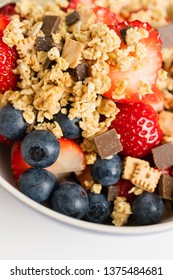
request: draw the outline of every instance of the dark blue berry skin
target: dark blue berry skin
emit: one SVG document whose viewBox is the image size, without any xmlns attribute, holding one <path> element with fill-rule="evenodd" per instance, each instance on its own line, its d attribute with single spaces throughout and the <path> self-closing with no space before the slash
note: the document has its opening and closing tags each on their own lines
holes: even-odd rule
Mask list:
<svg viewBox="0 0 173 280">
<path fill-rule="evenodd" d="M 30 168 L 20 175 L 18 184 L 19 186 L 19 190 L 24 194 L 33 200 L 40 203 L 45 202 L 49 197 L 55 187 L 57 183 L 56 179 L 54 175 L 48 171 L 43 169 Z"/>
<path fill-rule="evenodd" d="M 86 213 L 84 217 L 84 220 L 95 223 L 104 223 L 108 218 L 109 217 L 112 210 L 112 204 L 109 200 L 108 202 L 104 194 L 98 194 L 88 193 L 89 202 L 89 206 Z"/>
<path fill-rule="evenodd" d="M 136 222 L 141 225 L 148 225 L 155 224 L 159 222 L 164 212 L 164 205 L 162 200 L 157 194 L 145 192 L 136 198 L 132 205 L 132 207 L 133 217 Z"/>
<path fill-rule="evenodd" d="M 31 166 L 37 168 L 43 168 L 47 167 L 51 165 L 57 160 L 60 150 L 60 146 L 59 142 L 55 136 L 51 133 L 47 131 L 43 130 L 37 130 L 33 131 L 27 135 L 25 137 L 22 142 L 21 150 L 24 160 Z"/>
<path fill-rule="evenodd" d="M 53 192 L 51 200 L 52 208 L 54 210 L 60 213 L 77 219 L 81 219 L 85 214 L 89 204 L 88 200 L 88 196 L 86 192 L 83 187 L 76 183 L 75 182 L 63 181 L 56 188 Z"/>
<path fill-rule="evenodd" d="M 114 155 L 111 159 L 101 159 L 99 156 L 96 161 L 93 165 L 92 164 L 91 171 L 92 175 L 95 181 L 103 186 L 108 186 L 113 184 L 117 182 L 120 178 L 120 177 L 122 170 L 122 163 L 120 158 L 118 155 Z"/>
<path fill-rule="evenodd" d="M 81 130 L 79 126 L 79 119 L 77 118 L 72 119 L 74 120 L 70 120 L 66 115 L 59 112 L 58 114 L 54 115 L 54 116 L 53 120 L 57 122 L 61 128 L 63 133 L 63 137 L 69 139 L 77 139 L 81 137 Z"/>
<path fill-rule="evenodd" d="M 24 137 L 25 133 L 26 133 L 27 125 L 22 115 L 22 112 L 19 110 L 14 109 L 10 104 L 6 105 L 0 109 L 0 134 L 9 139 L 15 140 Z"/>
</svg>

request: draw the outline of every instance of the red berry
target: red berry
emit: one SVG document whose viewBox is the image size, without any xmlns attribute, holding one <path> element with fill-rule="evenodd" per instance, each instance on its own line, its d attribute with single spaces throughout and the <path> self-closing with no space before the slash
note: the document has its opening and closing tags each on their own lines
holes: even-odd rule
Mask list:
<svg viewBox="0 0 173 280">
<path fill-rule="evenodd" d="M 68 9 L 74 9 L 75 10 L 76 9 L 78 4 L 82 4 L 86 6 L 87 8 L 91 8 L 93 4 L 93 0 L 70 0 L 69 3 Z"/>
<path fill-rule="evenodd" d="M 10 3 L 0 8 L 0 14 L 5 15 L 11 15 L 9 16 L 16 14 L 15 9 L 16 4 L 14 3 Z"/>
<path fill-rule="evenodd" d="M 134 193 L 129 193 L 129 192 L 134 186 L 129 180 L 121 179 L 114 185 L 118 188 L 118 196 L 123 197 L 125 197 L 126 198 L 128 202 L 132 202 L 136 196 L 135 197 Z"/>
<path fill-rule="evenodd" d="M 12 144 L 14 142 L 11 140 L 6 138 L 2 135 L 0 133 L 0 143 L 8 144 Z"/>
<path fill-rule="evenodd" d="M 0 75 L 0 92 L 4 93 L 7 90 L 11 89 L 15 90 L 17 85 L 17 77 L 13 72 L 13 71 L 16 67 L 16 61 L 18 56 L 17 52 L 15 48 L 11 48 L 4 43 L 0 37 L 0 70 L 1 68 Z"/>
<path fill-rule="evenodd" d="M 121 143 L 123 147 L 122 155 L 142 158 L 143 157 L 150 153 L 151 149 L 157 146 L 161 142 L 162 138 L 162 131 L 160 128 L 158 118 L 158 114 L 150 105 L 139 102 L 132 104 L 125 104 L 121 103 L 117 104 L 120 111 L 116 116 L 115 120 L 111 124 L 110 128 L 115 128 L 117 132 L 120 136 Z"/>
<path fill-rule="evenodd" d="M 11 20 L 9 16 L 4 16 L 4 15 L 0 13 L 0 37 L 4 36 L 3 35 L 3 32 L 5 29 L 7 25 L 8 25 Z"/>
<path fill-rule="evenodd" d="M 142 28 L 148 31 L 148 37 L 138 41 L 146 48 L 146 56 L 142 60 L 135 55 L 137 54 L 131 51 L 130 55 L 134 60 L 132 64 L 128 70 L 123 71 L 116 65 L 110 65 L 110 73 L 109 75 L 112 82 L 111 88 L 104 94 L 106 97 L 118 102 L 128 103 L 130 102 L 132 103 L 140 101 L 140 97 L 139 92 L 141 86 L 141 82 L 151 87 L 156 84 L 157 74 L 162 65 L 161 46 L 161 40 L 158 32 L 147 23 L 145 23 L 138 21 L 128 22 L 124 21 L 126 22 L 121 22 L 111 27 L 121 38 L 121 49 L 125 50 L 127 46 L 122 35 L 122 30 L 126 30 L 128 28 Z M 124 93 L 125 97 L 118 99 L 113 99 L 112 94 L 113 91 L 114 93 L 117 89 L 117 85 L 121 85 L 124 80 L 128 81 L 128 86 L 127 84 Z"/>
<path fill-rule="evenodd" d="M 164 103 L 165 99 L 164 97 L 164 93 L 155 86 L 152 88 L 153 94 L 150 94 L 144 95 L 141 101 L 142 102 L 148 104 L 154 108 L 152 109 L 154 109 L 158 112 L 162 111 L 164 108 Z"/>
<path fill-rule="evenodd" d="M 13 175 L 13 177 L 17 182 L 20 176 L 26 169 L 30 168 L 30 167 L 25 161 L 22 156 L 21 151 L 21 140 L 18 140 L 17 142 L 16 140 L 12 146 L 11 153 L 11 167 Z"/>
<path fill-rule="evenodd" d="M 119 22 L 118 21 L 116 14 L 112 12 L 107 8 L 97 7 L 96 6 L 93 10 L 94 14 L 95 12 L 96 17 L 96 21 L 98 22 L 102 22 L 108 25 L 113 25 Z"/>
</svg>

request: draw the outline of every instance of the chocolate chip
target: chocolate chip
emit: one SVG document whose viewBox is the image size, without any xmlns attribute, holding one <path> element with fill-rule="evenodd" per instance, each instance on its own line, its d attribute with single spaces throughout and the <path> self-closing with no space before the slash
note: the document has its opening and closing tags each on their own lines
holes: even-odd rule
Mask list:
<svg viewBox="0 0 173 280">
<path fill-rule="evenodd" d="M 58 29 L 61 21 L 61 17 L 59 16 L 47 15 L 44 17 L 43 24 L 43 25 L 41 29 L 45 35 L 46 36 L 51 36 L 53 32 L 55 34 Z"/>
<path fill-rule="evenodd" d="M 39 51 L 49 51 L 52 47 L 52 41 L 51 37 L 37 37 L 36 40 L 36 50 Z"/>
<path fill-rule="evenodd" d="M 77 67 L 73 69 L 71 68 L 68 69 L 68 71 L 72 77 L 75 81 L 83 81 L 88 75 L 88 66 L 86 62 L 82 62 L 81 64 L 77 65 Z"/>
<path fill-rule="evenodd" d="M 77 22 L 78 20 L 79 22 L 80 16 L 78 12 L 78 11 L 75 11 L 66 16 L 66 24 L 69 26 Z"/>
<path fill-rule="evenodd" d="M 118 135 L 115 130 L 116 129 L 112 129 L 108 131 L 107 132 L 95 137 L 94 140 L 95 143 L 99 154 L 102 159 L 107 158 L 116 154 L 122 150 L 123 149 L 120 141 L 118 137 Z"/>
<path fill-rule="evenodd" d="M 168 175 L 162 174 L 159 181 L 159 193 L 160 197 L 168 200 L 173 200 L 173 177 L 172 177 Z"/>
<path fill-rule="evenodd" d="M 162 42 L 162 47 L 165 48 L 169 48 L 173 47 L 173 23 L 160 27 L 158 27 L 157 31 L 159 32 Z"/>
<path fill-rule="evenodd" d="M 127 31 L 129 28 L 133 28 L 131 26 L 127 26 L 126 28 L 120 30 L 120 33 L 123 40 L 126 45 L 126 39 Z"/>
<path fill-rule="evenodd" d="M 107 189 L 107 200 L 110 201 L 114 201 L 117 196 L 118 196 L 119 188 L 116 186 L 108 186 Z"/>
<path fill-rule="evenodd" d="M 172 166 L 173 164 L 173 142 L 169 142 L 169 143 L 164 144 L 157 147 L 151 150 L 152 152 L 154 162 L 156 166 L 160 169 L 161 169 Z"/>
</svg>

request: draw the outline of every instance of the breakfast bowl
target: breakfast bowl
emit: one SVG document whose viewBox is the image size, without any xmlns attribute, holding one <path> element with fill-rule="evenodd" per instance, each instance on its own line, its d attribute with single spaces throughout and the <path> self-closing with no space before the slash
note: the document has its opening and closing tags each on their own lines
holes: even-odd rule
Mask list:
<svg viewBox="0 0 173 280">
<path fill-rule="evenodd" d="M 164 13 L 161 23 L 147 12 L 144 7 L 136 6 L 129 14 L 120 1 L 120 6 L 116 13 L 112 4 L 104 6 L 103 1 L 86 1 L 92 10 L 85 7 L 85 1 L 80 0 L 76 10 L 75 1 L 52 1 L 53 6 L 45 1 L 35 1 L 47 8 L 37 5 L 34 13 L 29 0 L 20 0 L 15 13 L 13 4 L 0 13 L 0 23 L 1 49 L 12 53 L 13 68 L 6 81 L 0 76 L 0 186 L 14 197 L 30 207 L 57 222 L 85 230 L 107 234 L 135 235 L 156 233 L 173 229 L 173 218 L 172 195 L 173 186 L 172 171 L 173 161 L 172 122 L 172 65 L 169 59 L 172 53 L 170 46 L 160 49 L 164 35 L 162 28 L 171 24 Z M 150 24 L 138 19 L 141 15 L 146 16 Z M 1 1 L 0 6 L 12 3 L 9 1 Z M 94 6 L 97 2 L 104 7 Z M 11 79 L 14 83 L 8 88 Z"/>
</svg>

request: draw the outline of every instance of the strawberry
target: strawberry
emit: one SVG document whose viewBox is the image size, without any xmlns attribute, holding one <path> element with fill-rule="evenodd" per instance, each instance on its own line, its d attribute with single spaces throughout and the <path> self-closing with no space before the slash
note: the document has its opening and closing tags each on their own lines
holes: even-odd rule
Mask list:
<svg viewBox="0 0 173 280">
<path fill-rule="evenodd" d="M 18 140 L 17 142 L 16 140 L 12 146 L 11 153 L 11 167 L 13 175 L 13 177 L 17 182 L 20 176 L 24 171 L 30 167 L 24 160 L 21 153 L 21 140 Z"/>
<path fill-rule="evenodd" d="M 13 71 L 16 67 L 16 63 L 18 55 L 16 50 L 13 46 L 13 48 L 11 48 L 4 43 L 0 37 L 0 70 L 1 68 L 0 75 L 0 92 L 3 93 L 7 90 L 11 89 L 15 90 L 17 85 L 17 77 L 13 72 Z"/>
<path fill-rule="evenodd" d="M 9 16 L 4 16 L 4 15 L 0 13 L 0 37 L 4 36 L 3 35 L 3 32 L 5 29 L 7 25 L 8 25 L 11 20 Z"/>
<path fill-rule="evenodd" d="M 132 104 L 126 104 L 120 103 L 116 105 L 120 110 L 116 117 L 111 124 L 110 129 L 114 127 L 119 135 L 120 133 L 120 140 L 123 147 L 121 154 L 125 156 L 129 156 L 142 158 L 143 157 L 150 153 L 151 149 L 157 146 L 161 142 L 162 138 L 162 131 L 160 128 L 158 118 L 158 114 L 150 105 L 139 102 Z"/>
<path fill-rule="evenodd" d="M 10 16 L 16 14 L 15 9 L 16 4 L 14 3 L 10 3 L 0 8 L 0 14 L 5 15 L 9 15 Z"/>
<path fill-rule="evenodd" d="M 0 143 L 8 144 L 12 144 L 13 143 L 12 140 L 10 140 L 6 138 L 2 135 L 0 133 Z"/>
<path fill-rule="evenodd" d="M 110 73 L 109 75 L 112 82 L 111 88 L 104 95 L 108 98 L 112 99 L 116 101 L 125 103 L 130 102 L 132 103 L 140 101 L 139 88 L 140 90 L 141 81 L 151 87 L 156 84 L 157 74 L 158 70 L 162 67 L 161 44 L 161 40 L 158 32 L 147 23 L 144 23 L 136 20 L 132 22 L 122 22 L 110 27 L 122 38 L 121 43 L 121 49 L 124 50 L 127 46 L 122 35 L 124 30 L 126 33 L 127 28 L 142 28 L 148 31 L 149 36 L 146 38 L 140 40 L 140 43 L 145 47 L 146 51 L 146 55 L 141 61 L 134 52 L 130 53 L 131 57 L 136 59 L 131 66 L 129 70 L 123 71 L 116 66 L 118 65 L 110 65 Z M 125 96 L 120 99 L 113 99 L 112 92 L 115 92 L 117 89 L 117 85 L 121 85 L 124 80 L 128 80 L 128 86 L 127 84 L 124 92 Z"/>
<path fill-rule="evenodd" d="M 58 178 L 60 175 L 60 174 L 73 172 L 82 171 L 85 167 L 85 159 L 84 154 L 80 146 L 74 141 L 69 139 L 61 138 L 60 140 L 59 138 L 60 146 L 60 153 L 57 160 L 54 164 L 47 168 L 46 169 L 51 172 Z"/>
<path fill-rule="evenodd" d="M 93 176 L 91 174 L 90 166 L 88 165 L 85 166 L 87 167 L 78 174 L 77 172 L 76 177 L 79 182 L 81 186 L 83 186 L 86 191 L 88 191 L 90 188 L 91 187 L 84 182 L 90 183 L 94 182 Z"/>
<path fill-rule="evenodd" d="M 69 3 L 68 8 L 66 9 L 71 9 L 75 10 L 76 9 L 78 4 L 82 4 L 86 6 L 84 7 L 90 8 L 88 9 L 92 8 L 93 4 L 94 1 L 92 0 L 70 0 Z"/>
<path fill-rule="evenodd" d="M 115 185 L 118 189 L 118 196 L 123 197 L 125 197 L 126 198 L 128 202 L 132 202 L 136 196 L 135 197 L 134 193 L 129 193 L 129 191 L 135 186 L 128 180 L 126 180 L 121 178 Z"/>
<path fill-rule="evenodd" d="M 164 108 L 164 95 L 162 91 L 160 90 L 155 86 L 154 85 L 152 89 L 153 93 L 154 94 L 148 94 L 144 95 L 141 101 L 142 102 L 148 104 L 153 107 L 154 110 L 155 108 L 155 111 L 159 112 L 163 110 Z"/>
<path fill-rule="evenodd" d="M 118 23 L 118 18 L 116 14 L 112 12 L 107 8 L 98 7 L 98 6 L 94 8 L 93 11 L 95 13 L 96 17 L 96 22 L 102 22 L 108 25 L 113 25 L 117 23 Z"/>
</svg>

